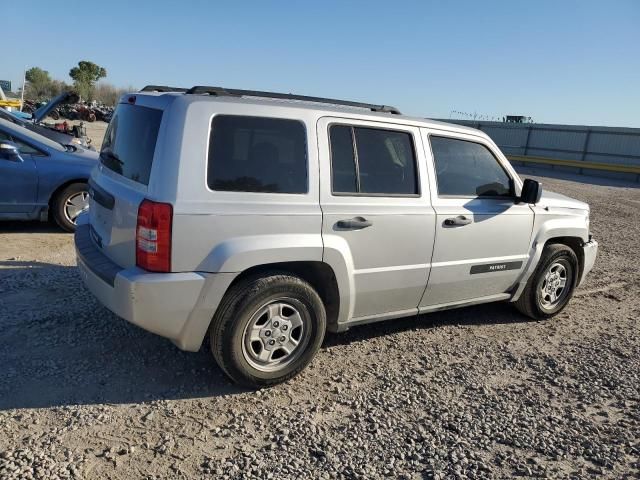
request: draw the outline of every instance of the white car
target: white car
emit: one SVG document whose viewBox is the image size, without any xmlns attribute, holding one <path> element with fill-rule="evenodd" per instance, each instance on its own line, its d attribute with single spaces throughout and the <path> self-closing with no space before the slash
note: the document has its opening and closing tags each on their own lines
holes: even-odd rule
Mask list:
<svg viewBox="0 0 640 480">
<path fill-rule="evenodd" d="M 80 219 L 76 235 L 77 262 L 85 284 L 104 305 L 124 319 L 173 341 L 181 350 L 198 351 L 207 335 L 218 365 L 236 382 L 260 388 L 289 379 L 308 365 L 320 346 L 326 331 L 341 332 L 355 325 L 486 302 L 507 301 L 532 318 L 548 318 L 562 310 L 595 262 L 597 245 L 589 233 L 589 209 L 587 204 L 541 190 L 539 182 L 521 179 L 489 137 L 478 130 L 401 115 L 392 107 L 293 95 L 204 87 L 183 90 L 155 86 L 122 97 L 107 131 L 101 153 L 101 163 L 90 179 L 90 211 Z"/>
</svg>

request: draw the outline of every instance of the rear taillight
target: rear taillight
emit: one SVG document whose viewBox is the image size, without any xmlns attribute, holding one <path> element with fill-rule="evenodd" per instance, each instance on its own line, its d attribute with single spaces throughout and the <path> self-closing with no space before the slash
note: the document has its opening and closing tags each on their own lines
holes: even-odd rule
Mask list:
<svg viewBox="0 0 640 480">
<path fill-rule="evenodd" d="M 171 266 L 171 240 L 172 218 L 172 204 L 154 202 L 146 199 L 140 205 L 138 211 L 136 233 L 136 263 L 138 267 L 155 272 L 170 272 Z"/>
</svg>

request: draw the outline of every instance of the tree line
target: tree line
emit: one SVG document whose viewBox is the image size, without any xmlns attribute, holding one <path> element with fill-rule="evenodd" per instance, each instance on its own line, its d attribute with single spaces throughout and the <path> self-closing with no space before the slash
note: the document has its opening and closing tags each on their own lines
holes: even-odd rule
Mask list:
<svg viewBox="0 0 640 480">
<path fill-rule="evenodd" d="M 45 101 L 56 96 L 65 91 L 73 90 L 78 93 L 83 101 L 95 101 L 107 105 L 115 105 L 119 97 L 128 91 L 132 91 L 133 87 L 125 88 L 119 88 L 101 80 L 107 77 L 106 69 L 90 61 L 82 60 L 68 72 L 72 81 L 71 85 L 64 81 L 51 78 L 49 72 L 39 67 L 32 67 L 26 71 L 25 99 L 35 101 Z"/>
</svg>

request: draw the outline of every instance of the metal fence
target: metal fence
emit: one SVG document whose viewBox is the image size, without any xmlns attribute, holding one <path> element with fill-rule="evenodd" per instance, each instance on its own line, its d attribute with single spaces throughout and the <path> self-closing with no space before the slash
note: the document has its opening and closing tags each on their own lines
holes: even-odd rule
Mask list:
<svg viewBox="0 0 640 480">
<path fill-rule="evenodd" d="M 605 127 L 544 124 L 525 124 L 483 121 L 457 120 L 444 120 L 444 121 L 473 127 L 481 130 L 488 134 L 514 164 L 528 164 L 533 163 L 547 166 L 555 169 L 625 179 L 640 182 L 640 128 Z"/>
</svg>

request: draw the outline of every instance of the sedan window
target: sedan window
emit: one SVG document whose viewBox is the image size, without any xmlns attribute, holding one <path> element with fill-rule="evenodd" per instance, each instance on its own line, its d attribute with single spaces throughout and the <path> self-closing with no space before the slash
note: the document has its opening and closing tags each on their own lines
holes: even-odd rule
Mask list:
<svg viewBox="0 0 640 480">
<path fill-rule="evenodd" d="M 23 154 L 33 155 L 40 156 L 46 156 L 46 154 L 40 150 L 20 140 L 13 137 L 6 131 L 0 130 L 0 141 L 6 141 L 13 142 L 17 146 L 20 153 Z"/>
<path fill-rule="evenodd" d="M 14 142 L 17 146 L 21 154 L 27 154 L 39 156 L 45 156 L 46 154 L 32 146 L 19 140 L 15 139 L 14 138 Z"/>
</svg>

